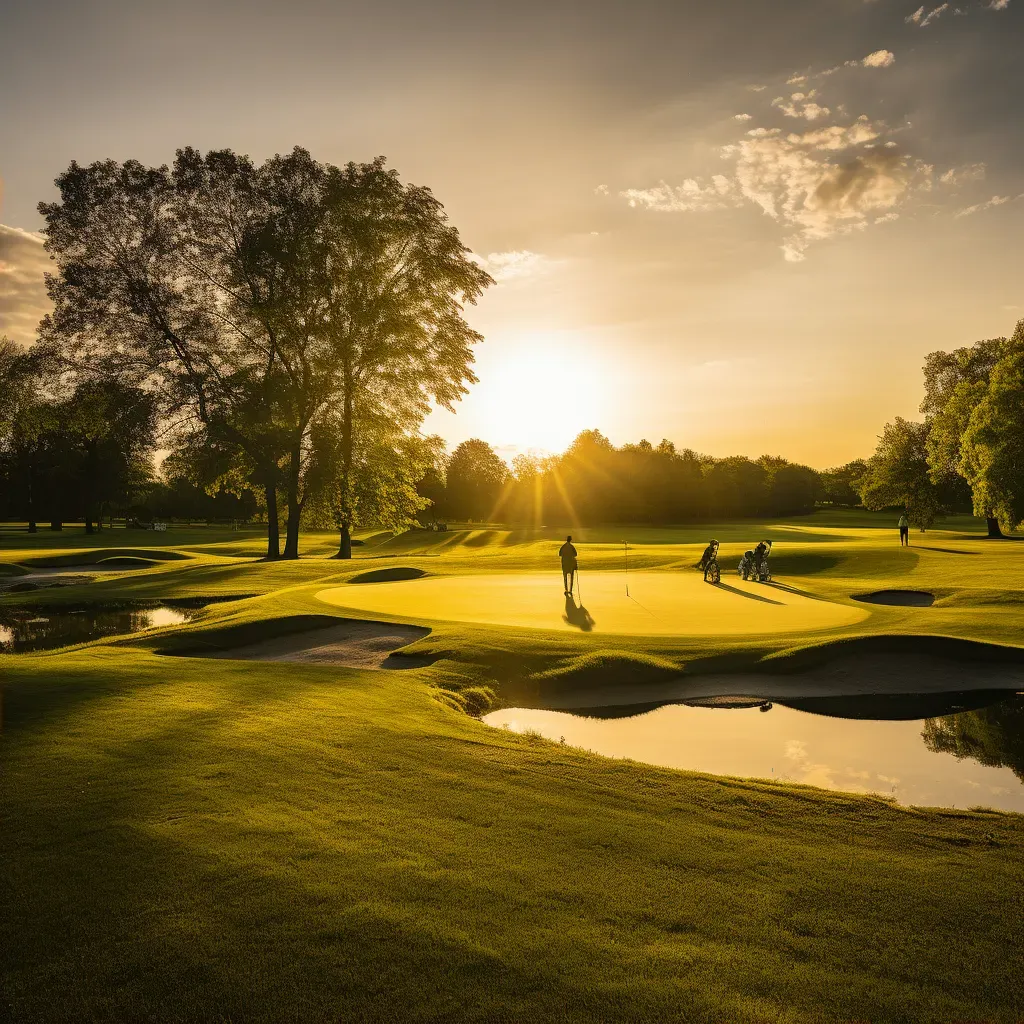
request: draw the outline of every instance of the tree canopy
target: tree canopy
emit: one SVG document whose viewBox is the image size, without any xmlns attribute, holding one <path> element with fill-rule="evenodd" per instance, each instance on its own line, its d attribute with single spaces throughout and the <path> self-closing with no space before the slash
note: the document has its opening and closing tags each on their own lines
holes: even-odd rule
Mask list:
<svg viewBox="0 0 1024 1024">
<path fill-rule="evenodd" d="M 931 526 L 943 507 L 939 490 L 929 476 L 927 459 L 928 423 L 915 422 L 896 417 L 894 421 L 886 424 L 875 453 L 868 461 L 866 472 L 859 482 L 860 493 L 865 506 L 871 510 L 897 506 L 905 510 L 911 523 L 924 530 Z"/>
<path fill-rule="evenodd" d="M 70 366 L 99 372 L 153 392 L 161 417 L 175 425 L 181 437 L 224 453 L 232 471 L 263 492 L 269 522 L 268 557 L 278 555 L 277 491 L 288 505 L 284 556 L 297 558 L 299 524 L 307 497 L 307 475 L 314 462 L 313 436 L 326 437 L 327 423 L 339 432 L 338 458 L 317 460 L 335 466 L 346 492 L 355 454 L 357 417 L 372 409 L 412 437 L 432 402 L 450 408 L 472 382 L 472 346 L 482 339 L 462 316 L 465 302 L 474 302 L 492 279 L 474 262 L 429 189 L 403 183 L 382 159 L 340 167 L 318 162 L 298 148 L 259 165 L 226 149 L 202 155 L 191 148 L 179 151 L 172 167 L 148 167 L 134 160 L 73 164 L 57 180 L 60 202 L 41 204 L 47 248 L 57 266 L 47 285 L 55 309 L 40 328 L 44 345 Z"/>
</svg>

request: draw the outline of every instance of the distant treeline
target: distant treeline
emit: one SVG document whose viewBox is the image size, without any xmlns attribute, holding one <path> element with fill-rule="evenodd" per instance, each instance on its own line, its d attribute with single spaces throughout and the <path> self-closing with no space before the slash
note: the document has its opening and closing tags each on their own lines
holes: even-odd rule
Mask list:
<svg viewBox="0 0 1024 1024">
<path fill-rule="evenodd" d="M 32 533 L 41 526 L 59 531 L 65 522 L 83 522 L 88 533 L 102 528 L 103 521 L 115 517 L 147 524 L 157 520 L 249 520 L 257 513 L 257 503 L 252 493 L 241 488 L 236 495 L 219 486 L 207 490 L 190 481 L 187 467 L 180 456 L 170 456 L 162 479 L 154 472 L 153 455 L 158 446 L 156 402 L 148 391 L 108 378 L 62 380 L 57 366 L 37 352 L 21 350 L 6 339 L 0 338 L 0 519 L 24 521 Z"/>
<path fill-rule="evenodd" d="M 486 442 L 475 438 L 459 445 L 447 460 L 420 483 L 421 494 L 432 502 L 425 518 L 492 520 L 534 524 L 632 522 L 675 523 L 734 518 L 799 515 L 812 512 L 819 503 L 849 506 L 861 503 L 855 486 L 867 468 L 862 460 L 823 473 L 777 456 L 712 458 L 663 440 L 655 447 L 647 441 L 616 447 L 596 429 L 582 432 L 564 454 L 542 459 L 519 455 L 510 469 Z"/>
</svg>

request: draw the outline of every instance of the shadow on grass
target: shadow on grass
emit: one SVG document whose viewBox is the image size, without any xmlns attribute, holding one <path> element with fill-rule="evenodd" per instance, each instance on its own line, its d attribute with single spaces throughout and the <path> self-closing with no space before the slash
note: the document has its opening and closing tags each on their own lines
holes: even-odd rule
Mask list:
<svg viewBox="0 0 1024 1024">
<path fill-rule="evenodd" d="M 755 594 L 744 591 L 725 583 L 719 583 L 714 585 L 716 589 L 723 590 L 741 597 L 755 601 L 781 606 L 784 603 L 758 594 Z"/>
</svg>

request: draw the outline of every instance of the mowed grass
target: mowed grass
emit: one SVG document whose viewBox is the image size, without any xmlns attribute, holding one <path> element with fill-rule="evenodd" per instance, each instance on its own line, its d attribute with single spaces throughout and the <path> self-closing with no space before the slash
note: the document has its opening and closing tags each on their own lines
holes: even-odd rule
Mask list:
<svg viewBox="0 0 1024 1024">
<path fill-rule="evenodd" d="M 535 534 L 496 529 L 373 539 L 350 565 L 329 560 L 331 535 L 303 538 L 309 557 L 283 565 L 252 562 L 259 536 L 210 536 L 197 529 L 159 536 L 158 549 L 188 557 L 101 575 L 86 584 L 0 598 L 6 604 L 258 594 L 216 606 L 192 625 L 45 654 L 0 657 L 4 717 L 0 743 L 2 1013 L 15 1021 L 465 1020 L 470 1021 L 1015 1021 L 1024 1014 L 1018 950 L 1024 945 L 1024 817 L 990 812 L 931 811 L 807 788 L 711 777 L 602 758 L 541 740 L 487 728 L 459 709 L 480 686 L 504 695 L 543 676 L 567 678 L 633 665 L 638 675 L 696 663 L 737 664 L 858 633 L 934 633 L 1019 645 L 1024 545 L 985 542 L 972 521 L 921 536 L 901 552 L 880 519 L 854 514 L 715 528 L 729 561 L 762 535 L 773 536 L 784 583 L 830 601 L 885 587 L 929 588 L 940 598 L 930 610 L 870 606 L 867 621 L 826 636 L 682 638 L 580 635 L 426 622 L 434 631 L 414 648 L 438 658 L 429 668 L 391 672 L 173 657 L 158 653 L 263 636 L 340 612 L 312 595 L 362 573 L 395 565 L 444 574 L 551 570 L 558 600 L 557 531 Z M 102 538 L 2 535 L 0 561 L 27 568 L 33 558 L 147 547 L 116 530 Z M 668 571 L 695 561 L 710 529 L 630 530 L 636 563 Z M 583 569 L 614 569 L 622 553 L 618 529 L 578 531 Z"/>
</svg>

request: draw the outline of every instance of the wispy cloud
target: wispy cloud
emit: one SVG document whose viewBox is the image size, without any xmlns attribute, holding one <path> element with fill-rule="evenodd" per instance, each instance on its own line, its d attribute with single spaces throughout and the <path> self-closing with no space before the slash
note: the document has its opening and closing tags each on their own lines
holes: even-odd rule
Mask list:
<svg viewBox="0 0 1024 1024">
<path fill-rule="evenodd" d="M 948 186 L 956 187 L 985 179 L 986 173 L 986 164 L 979 162 L 956 168 L 950 168 L 939 177 L 940 184 Z"/>
<path fill-rule="evenodd" d="M 941 16 L 948 10 L 950 5 L 946 2 L 927 11 L 926 7 L 922 6 L 904 19 L 906 23 L 916 25 L 920 27 L 926 27 Z"/>
<path fill-rule="evenodd" d="M 801 118 L 812 121 L 827 117 L 831 112 L 830 108 L 821 105 L 813 98 L 817 95 L 814 89 L 808 93 L 798 92 L 791 94 L 789 100 L 781 96 L 775 98 L 772 102 L 772 106 L 776 107 L 788 117 Z"/>
<path fill-rule="evenodd" d="M 1011 201 L 1011 197 L 995 195 L 986 201 L 969 206 L 958 211 L 953 215 L 958 218 L 972 215 L 994 207 L 999 206 Z"/>
<path fill-rule="evenodd" d="M 619 194 L 633 207 L 640 207 L 661 212 L 691 212 L 721 209 L 736 204 L 736 187 L 734 182 L 724 175 L 714 175 L 707 184 L 696 178 L 686 179 L 681 185 L 673 186 L 663 181 L 654 187 L 646 189 L 626 189 Z"/>
<path fill-rule="evenodd" d="M 903 20 L 907 23 L 921 28 L 926 27 L 944 15 L 951 7 L 949 2 L 930 8 L 921 6 Z M 975 3 L 973 9 L 981 8 L 992 11 L 1003 11 L 1009 8 L 1010 0 L 981 0 Z M 972 8 L 964 4 L 951 8 L 954 15 L 964 16 L 969 14 Z"/>
<path fill-rule="evenodd" d="M 40 235 L 0 224 L 0 335 L 6 334 L 14 340 L 27 344 L 34 340 L 36 329 L 40 320 L 51 308 L 45 291 L 44 276 L 51 263 L 43 248 L 43 239 Z"/>
<path fill-rule="evenodd" d="M 543 254 L 527 250 L 511 250 L 500 252 L 493 252 L 485 256 L 476 256 L 478 263 L 499 282 L 535 276 L 551 268 L 553 261 Z"/>
</svg>

